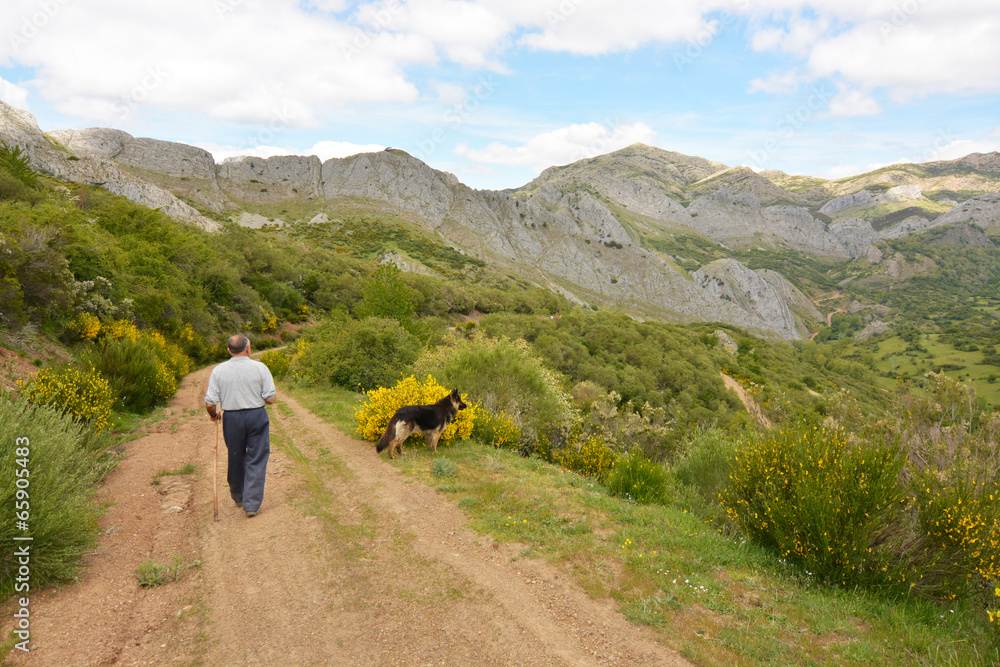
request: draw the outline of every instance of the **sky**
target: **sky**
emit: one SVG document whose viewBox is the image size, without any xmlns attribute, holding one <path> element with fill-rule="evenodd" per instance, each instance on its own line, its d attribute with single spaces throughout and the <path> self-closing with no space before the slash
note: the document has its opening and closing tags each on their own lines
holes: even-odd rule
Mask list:
<svg viewBox="0 0 1000 667">
<path fill-rule="evenodd" d="M 609 152 L 639 142 L 724 163 L 835 179 L 890 164 L 952 159 L 974 152 L 1000 151 L 1000 11 L 992 0 L 376 0 L 4 0 L 0 13 L 0 99 L 34 114 L 43 130 L 113 127 L 137 136 L 189 143 L 209 150 L 219 162 L 231 156 L 314 154 L 324 159 L 397 147 L 477 188 L 502 189 L 523 186 L 546 168 Z"/>
</svg>

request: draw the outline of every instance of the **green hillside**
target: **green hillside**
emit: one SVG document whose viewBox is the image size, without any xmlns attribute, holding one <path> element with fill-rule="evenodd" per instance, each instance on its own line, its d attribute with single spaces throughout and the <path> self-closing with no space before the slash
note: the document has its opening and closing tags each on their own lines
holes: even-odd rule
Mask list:
<svg viewBox="0 0 1000 667">
<path fill-rule="evenodd" d="M 1000 583 L 1000 503 L 996 461 L 996 351 L 1000 249 L 952 244 L 944 232 L 881 243 L 901 269 L 891 275 L 863 261 L 831 263 L 784 249 L 746 251 L 738 257 L 753 268 L 778 269 L 832 317 L 810 342 L 774 343 L 727 325 L 647 322 L 617 310 L 585 308 L 466 256 L 404 219 L 360 205 L 331 209 L 329 222 L 248 229 L 226 222 L 212 234 L 91 186 L 64 183 L 33 172 L 19 153 L 5 148 L 0 158 L 0 334 L 5 353 L 41 371 L 0 396 L 6 426 L 16 429 L 42 414 L 31 436 L 72 450 L 46 452 L 51 459 L 75 462 L 74 492 L 51 499 L 51 517 L 70 516 L 48 534 L 49 544 L 68 543 L 58 567 L 38 572 L 36 584 L 71 580 L 96 532 L 90 489 L 115 463 L 114 437 L 129 437 L 137 419 L 164 402 L 192 363 L 204 364 L 223 358 L 222 340 L 233 332 L 246 332 L 257 350 L 288 344 L 264 358 L 280 380 L 336 410 L 348 431 L 353 408 L 396 391 L 410 374 L 459 389 L 475 409 L 467 438 L 453 444 L 461 470 L 441 489 L 467 510 L 476 527 L 526 544 L 526 553 L 568 562 L 592 595 L 610 595 L 633 622 L 666 627 L 674 610 L 709 628 L 710 637 L 686 637 L 686 654 L 702 664 L 867 661 L 936 665 L 942 636 L 956 634 L 961 645 L 944 649 L 945 662 L 976 665 L 999 657 L 993 591 Z M 702 237 L 655 230 L 647 241 L 680 262 L 701 263 L 715 256 Z M 800 618 L 814 635 L 845 645 L 826 657 L 796 635 Z M 863 342 L 854 337 L 877 314 L 891 329 Z M 531 531 L 499 526 L 503 513 L 531 515 Z M 746 609 L 728 593 L 732 580 L 761 604 Z M 701 592 L 666 585 L 685 567 Z M 414 264 L 419 272 L 378 264 L 387 252 Z M 903 652 L 888 653 L 876 646 L 881 635 L 898 637 Z M 11 566 L 0 561 L 0 593 L 11 593 Z M 947 606 L 958 613 L 960 629 L 935 620 Z M 510 449 L 485 470 L 476 468 L 491 449 Z M 753 641 L 741 630 L 763 622 L 774 627 Z M 7 448 L 0 469 L 13 480 L 14 450 Z M 0 519 L 0 535 L 13 536 L 12 512 Z M 600 538 L 614 525 L 625 546 Z M 593 517 L 598 531 L 577 526 L 578 516 Z M 136 386 L 158 388 L 137 400 Z M 725 386 L 735 380 L 746 401 Z M 566 511 L 543 509 L 552 498 Z M 834 606 L 832 627 L 821 617 Z"/>
</svg>

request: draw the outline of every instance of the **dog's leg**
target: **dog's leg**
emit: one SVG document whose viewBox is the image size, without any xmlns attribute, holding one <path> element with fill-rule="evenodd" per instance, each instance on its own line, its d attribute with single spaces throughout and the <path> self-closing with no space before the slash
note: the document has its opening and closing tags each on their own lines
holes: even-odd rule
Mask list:
<svg viewBox="0 0 1000 667">
<path fill-rule="evenodd" d="M 440 437 L 441 433 L 440 431 L 435 431 L 430 433 L 428 438 L 430 447 L 432 452 L 436 453 L 436 449 L 438 441 Z"/>
</svg>

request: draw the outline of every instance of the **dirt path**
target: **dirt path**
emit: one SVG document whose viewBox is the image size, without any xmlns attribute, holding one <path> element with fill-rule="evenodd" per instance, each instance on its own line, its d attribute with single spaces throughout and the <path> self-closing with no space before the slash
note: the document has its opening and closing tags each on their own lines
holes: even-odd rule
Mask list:
<svg viewBox="0 0 1000 667">
<path fill-rule="evenodd" d="M 734 391 L 743 403 L 750 414 L 755 418 L 758 423 L 767 428 L 772 428 L 772 423 L 754 399 L 749 396 L 737 380 L 722 371 L 721 375 L 727 388 Z"/>
<path fill-rule="evenodd" d="M 10 654 L 9 665 L 106 665 L 686 665 L 676 653 L 653 640 L 650 631 L 629 624 L 610 601 L 593 601 L 558 568 L 544 562 L 519 558 L 520 546 L 497 544 L 466 529 L 462 511 L 427 486 L 404 477 L 366 444 L 343 435 L 279 392 L 279 403 L 272 410 L 272 449 L 265 499 L 260 515 L 249 520 L 230 501 L 224 483 L 224 458 L 220 457 L 220 521 L 212 521 L 211 461 L 215 430 L 203 411 L 202 402 L 208 368 L 186 378 L 165 416 L 148 435 L 132 443 L 124 460 L 98 493 L 110 506 L 101 521 L 102 538 L 78 584 L 32 596 L 32 654 Z M 146 559 L 187 564 L 178 581 L 146 591 L 138 587 L 132 572 Z M 198 464 L 198 472 L 188 476 L 166 475 L 153 487 L 157 471 L 175 469 L 189 462 Z M 4 634 L 9 630 L 10 614 L 4 614 Z"/>
</svg>

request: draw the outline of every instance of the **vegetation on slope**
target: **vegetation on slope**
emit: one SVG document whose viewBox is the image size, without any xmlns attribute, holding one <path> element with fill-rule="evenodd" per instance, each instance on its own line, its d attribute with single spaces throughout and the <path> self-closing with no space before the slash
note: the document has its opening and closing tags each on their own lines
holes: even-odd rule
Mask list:
<svg viewBox="0 0 1000 667">
<path fill-rule="evenodd" d="M 303 334 L 291 354 L 269 358 L 299 383 L 377 390 L 421 368 L 449 381 L 466 381 L 470 400 L 488 405 L 489 427 L 473 427 L 474 437 L 501 443 L 539 461 L 584 473 L 628 500 L 675 504 L 711 521 L 728 535 L 743 534 L 760 545 L 752 569 L 809 577 L 816 548 L 851 548 L 843 557 L 822 562 L 824 586 L 847 585 L 847 567 L 873 568 L 860 552 L 884 544 L 887 572 L 896 573 L 919 537 L 936 559 L 925 568 L 939 580 L 927 593 L 955 596 L 967 613 L 973 655 L 994 652 L 983 606 L 997 574 L 993 561 L 971 559 L 967 545 L 995 541 L 997 501 L 987 497 L 997 484 L 995 432 L 974 393 L 939 385 L 970 409 L 947 412 L 922 402 L 914 386 L 886 387 L 873 344 L 867 350 L 850 338 L 864 318 L 845 313 L 813 342 L 786 344 L 763 341 L 731 327 L 640 322 L 618 311 L 576 308 L 551 293 L 497 274 L 388 217 L 364 216 L 327 225 L 255 231 L 227 225 L 220 234 L 209 234 L 89 186 L 70 186 L 8 168 L 0 211 L 2 333 L 10 340 L 31 325 L 62 341 L 112 388 L 117 410 L 129 384 L 155 384 L 161 368 L 174 354 L 153 349 L 157 336 L 202 362 L 219 358 L 224 335 L 244 330 L 262 347 Z M 885 503 L 877 503 L 877 526 L 860 519 L 865 502 L 849 506 L 861 529 L 844 542 L 804 543 L 802 516 L 841 526 L 836 502 L 820 513 L 805 511 L 799 501 L 829 495 L 832 485 L 856 484 L 858 467 L 811 487 L 780 488 L 767 455 L 796 450 L 801 469 L 817 455 L 806 444 L 846 451 L 877 436 L 880 442 L 902 442 L 923 467 L 863 468 L 868 477 L 887 470 L 886 498 L 908 500 L 887 519 Z M 936 279 L 923 286 L 932 296 L 922 310 L 906 284 L 896 284 L 891 305 L 914 329 L 916 346 L 926 334 L 965 348 L 984 345 L 992 330 L 988 289 L 964 310 L 939 312 L 953 292 L 973 292 L 996 275 L 990 248 L 977 255 L 951 249 L 928 250 L 900 245 L 894 251 L 920 267 L 937 267 Z M 886 300 L 876 276 L 865 275 L 863 264 L 832 268 L 781 250 L 747 256 L 820 289 L 843 290 L 842 299 Z M 697 603 L 666 584 L 663 559 L 640 562 L 634 555 L 622 567 L 640 585 L 613 592 L 637 621 L 662 624 L 678 598 L 691 608 Z M 682 522 L 676 512 L 633 513 L 628 503 L 601 510 L 621 521 L 642 523 L 658 535 L 623 533 L 625 551 L 640 538 L 665 554 Z M 762 482 L 786 501 L 765 527 L 751 522 L 750 498 L 717 473 L 739 467 L 744 491 Z M 778 428 L 790 429 L 791 439 L 761 432 L 722 380 L 722 372 L 738 380 Z M 372 260 L 390 249 L 430 266 L 438 273 L 428 277 L 377 266 Z M 889 607 L 902 582 L 878 576 L 849 579 Z M 107 465 L 109 445 L 100 446 L 96 473 L 81 474 L 72 497 L 82 498 Z M 74 415 L 69 405 L 43 399 L 88 434 L 101 433 L 101 426 Z M 816 441 L 808 429 L 827 423 L 851 427 L 848 436 Z M 724 656 L 743 655 L 766 647 L 735 644 L 737 626 L 727 625 Z M 92 517 L 83 513 L 72 522 L 83 546 L 94 532 Z M 955 322 L 981 318 L 983 335 L 969 336 Z M 517 400 L 503 400 L 490 394 L 503 386 L 520 387 Z M 718 541 L 691 545 L 691 559 L 718 547 Z M 129 407 L 140 413 L 164 398 L 162 394 Z M 954 452 L 982 466 L 958 470 Z M 86 434 L 73 442 L 80 452 L 92 446 Z M 141 368 L 125 368 L 124 359 L 145 358 Z M 71 570 L 79 554 L 67 553 L 64 575 Z M 950 271 L 947 263 L 964 261 L 966 270 Z M 859 466 L 881 465 L 866 454 Z M 961 503 L 979 514 L 955 513 Z M 943 521 L 954 530 L 928 530 Z M 943 585 L 939 564 L 951 569 Z"/>
</svg>

